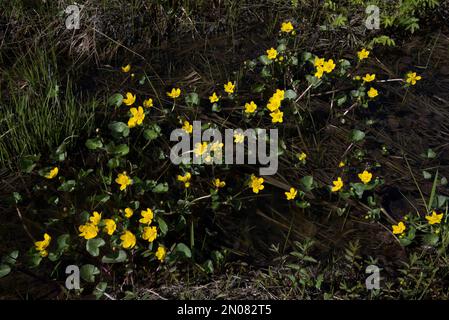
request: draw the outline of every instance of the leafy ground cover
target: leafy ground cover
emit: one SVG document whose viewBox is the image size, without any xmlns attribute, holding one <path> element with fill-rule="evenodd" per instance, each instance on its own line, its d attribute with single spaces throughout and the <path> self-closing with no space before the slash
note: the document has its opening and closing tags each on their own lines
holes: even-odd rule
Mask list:
<svg viewBox="0 0 449 320">
<path fill-rule="evenodd" d="M 65 30 L 63 6 L 42 2 L 12 1 L 2 15 L 0 156 L 3 166 L 1 177 L 2 293 L 7 298 L 192 298 L 349 299 L 358 298 L 447 298 L 447 152 L 448 40 L 444 17 L 448 6 L 434 1 L 405 1 L 403 7 L 387 8 L 380 31 L 367 32 L 363 24 L 365 2 L 298 1 L 217 3 L 196 1 L 177 4 L 166 1 L 122 3 L 118 1 L 84 5 L 80 31 Z M 262 177 L 254 165 L 215 165 L 206 156 L 200 165 L 173 165 L 169 159 L 171 131 L 180 127 L 188 135 L 194 120 L 201 120 L 204 128 L 279 129 L 279 169 L 275 175 Z M 72 293 L 64 288 L 66 264 L 80 265 L 83 289 Z M 365 290 L 366 266 L 373 264 L 382 268 L 381 290 Z M 221 146 L 206 142 L 191 147 L 197 156 L 220 154 Z M 234 145 L 242 143 L 240 134 L 234 134 Z"/>
</svg>

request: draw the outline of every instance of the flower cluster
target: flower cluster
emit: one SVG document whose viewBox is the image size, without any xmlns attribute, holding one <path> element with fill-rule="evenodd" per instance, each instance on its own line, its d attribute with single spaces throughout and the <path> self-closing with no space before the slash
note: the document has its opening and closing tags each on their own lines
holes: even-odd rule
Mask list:
<svg viewBox="0 0 449 320">
<path fill-rule="evenodd" d="M 272 123 L 282 123 L 283 121 L 283 113 L 281 110 L 281 104 L 284 99 L 285 95 L 285 91 L 280 89 L 277 89 L 275 93 L 270 97 L 267 106 L 268 110 L 271 112 L 270 115 L 272 119 Z"/>
<path fill-rule="evenodd" d="M 314 65 L 316 69 L 314 76 L 319 79 L 321 79 L 325 73 L 329 74 L 330 73 L 335 69 L 336 65 L 332 59 L 327 60 L 327 61 L 323 58 L 316 57 L 314 63 Z"/>
</svg>

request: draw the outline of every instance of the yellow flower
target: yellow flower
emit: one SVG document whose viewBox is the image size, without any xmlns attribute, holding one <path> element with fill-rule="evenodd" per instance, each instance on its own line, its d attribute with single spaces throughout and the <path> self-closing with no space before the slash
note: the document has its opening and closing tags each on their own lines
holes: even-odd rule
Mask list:
<svg viewBox="0 0 449 320">
<path fill-rule="evenodd" d="M 144 111 L 142 107 L 140 106 L 139 105 L 138 109 L 135 108 L 131 108 L 130 111 L 132 115 L 128 122 L 128 127 L 130 127 L 131 128 L 136 126 L 137 125 L 141 125 L 145 117 Z"/>
<path fill-rule="evenodd" d="M 144 240 L 148 240 L 150 243 L 154 241 L 157 237 L 157 230 L 155 226 L 151 227 L 144 227 L 142 235 L 142 237 Z"/>
<path fill-rule="evenodd" d="M 273 112 L 279 109 L 281 105 L 281 100 L 274 96 L 270 98 L 268 104 L 267 103 L 267 108 L 272 112 Z"/>
<path fill-rule="evenodd" d="M 92 215 L 89 219 L 90 223 L 96 226 L 97 225 L 99 224 L 101 220 L 101 215 L 103 214 L 96 212 L 98 211 L 94 211 L 92 214 Z"/>
<path fill-rule="evenodd" d="M 293 200 L 295 199 L 297 195 L 297 191 L 296 189 L 292 187 L 289 192 L 285 192 L 285 193 L 287 200 Z"/>
<path fill-rule="evenodd" d="M 267 107 L 271 112 L 273 112 L 280 108 L 282 100 L 283 100 L 285 95 L 285 91 L 283 90 L 277 89 L 275 93 L 274 93 L 272 97 L 270 97 Z"/>
<path fill-rule="evenodd" d="M 116 224 L 114 220 L 112 219 L 104 219 L 105 226 L 104 231 L 109 235 L 113 235 L 116 229 Z"/>
<path fill-rule="evenodd" d="M 334 70 L 336 66 L 333 60 L 331 59 L 328 60 L 328 61 L 324 63 L 323 67 L 323 71 L 327 72 L 325 73 L 330 73 Z"/>
<path fill-rule="evenodd" d="M 284 99 L 285 95 L 285 91 L 280 89 L 277 89 L 273 96 L 276 99 L 282 101 Z"/>
<path fill-rule="evenodd" d="M 145 108 L 149 108 L 153 107 L 153 99 L 149 98 L 146 100 L 144 100 L 143 105 Z"/>
<path fill-rule="evenodd" d="M 180 175 L 177 176 L 177 180 L 184 183 L 185 188 L 189 188 L 190 187 L 191 173 L 187 172 L 184 176 Z"/>
<path fill-rule="evenodd" d="M 158 260 L 162 262 L 165 258 L 166 254 L 166 250 L 163 246 L 159 246 L 157 250 L 155 255 Z"/>
<path fill-rule="evenodd" d="M 36 241 L 34 245 L 35 245 L 36 250 L 39 251 L 39 252 L 42 257 L 46 257 L 48 254 L 47 250 L 46 250 L 49 245 L 51 241 L 51 236 L 46 233 L 44 235 L 44 239 L 40 241 Z"/>
<path fill-rule="evenodd" d="M 167 96 L 171 97 L 171 98 L 175 99 L 179 97 L 181 93 L 181 89 L 179 88 L 172 88 L 171 92 L 167 92 Z"/>
<path fill-rule="evenodd" d="M 47 257 L 48 255 L 48 251 L 46 250 L 41 250 L 43 251 L 39 251 L 40 256 L 43 257 Z"/>
<path fill-rule="evenodd" d="M 345 166 L 345 163 L 342 161 L 341 161 L 338 166 L 340 167 L 340 168 Z"/>
<path fill-rule="evenodd" d="M 128 106 L 129 106 L 133 105 L 136 100 L 136 95 L 134 95 L 130 92 L 128 92 L 126 93 L 126 97 L 127 98 L 123 99 L 123 103 L 124 103 Z"/>
<path fill-rule="evenodd" d="M 325 63 L 325 59 L 323 58 L 315 57 L 314 64 L 315 67 L 323 67 Z"/>
<path fill-rule="evenodd" d="M 392 225 L 392 228 L 393 234 L 400 234 L 404 233 L 404 232 L 406 229 L 406 227 L 404 223 L 402 222 L 400 222 L 396 225 Z"/>
<path fill-rule="evenodd" d="M 374 88 L 373 89 L 372 86 L 368 92 L 368 97 L 370 98 L 374 98 L 378 96 L 378 91 Z"/>
<path fill-rule="evenodd" d="M 90 223 L 87 223 L 87 224 L 79 226 L 79 230 L 80 232 L 79 236 L 82 237 L 83 237 L 87 240 L 95 238 L 97 236 L 98 232 L 99 231 L 97 226 Z"/>
<path fill-rule="evenodd" d="M 244 141 L 245 136 L 241 133 L 235 133 L 234 136 L 234 142 L 240 144 L 238 143 L 243 143 Z"/>
<path fill-rule="evenodd" d="M 254 102 L 254 101 L 249 102 L 251 103 L 246 103 L 245 106 L 245 113 L 254 113 L 256 111 L 257 107 L 257 106 Z"/>
<path fill-rule="evenodd" d="M 432 215 L 428 216 L 425 217 L 428 222 L 430 225 L 437 224 L 441 223 L 443 217 L 443 213 L 439 214 L 438 214 L 434 211 L 433 210 Z"/>
<path fill-rule="evenodd" d="M 362 78 L 364 82 L 370 82 L 375 80 L 376 76 L 375 74 L 367 74 Z"/>
<path fill-rule="evenodd" d="M 235 84 L 229 81 L 227 84 L 224 84 L 224 88 L 225 92 L 228 92 L 226 93 L 230 94 L 234 93 L 235 88 Z"/>
<path fill-rule="evenodd" d="M 225 187 L 226 183 L 223 181 L 222 181 L 218 178 L 214 180 L 213 183 L 214 187 L 217 189 Z"/>
<path fill-rule="evenodd" d="M 222 147 L 223 149 L 224 144 L 217 141 L 218 142 L 214 142 L 210 144 L 210 151 L 215 152 L 221 152 Z"/>
<path fill-rule="evenodd" d="M 207 150 L 208 144 L 207 142 L 204 142 L 200 143 L 196 143 L 195 145 L 194 154 L 198 156 L 200 156 L 204 154 Z"/>
<path fill-rule="evenodd" d="M 283 22 L 281 26 L 281 31 L 287 33 L 293 32 L 294 28 L 291 22 L 289 21 L 285 22 Z"/>
<path fill-rule="evenodd" d="M 256 176 L 252 175 L 251 174 L 250 186 L 252 189 L 254 193 L 258 194 L 259 192 L 260 191 L 264 189 L 264 184 L 263 186 L 264 179 L 262 178 L 257 178 Z"/>
<path fill-rule="evenodd" d="M 414 72 L 409 72 L 407 75 L 407 77 L 406 82 L 412 85 L 415 85 L 417 82 L 418 81 L 422 79 L 422 77 L 418 75 Z"/>
<path fill-rule="evenodd" d="M 123 67 L 121 67 L 122 71 L 122 72 L 127 73 L 131 70 L 131 65 L 129 64 Z"/>
<path fill-rule="evenodd" d="M 215 92 L 213 92 L 213 93 L 210 97 L 209 95 L 209 99 L 211 103 L 214 103 L 219 101 L 220 97 L 219 98 Z"/>
<path fill-rule="evenodd" d="M 45 175 L 45 178 L 50 179 L 52 179 L 57 176 L 57 175 L 59 171 L 58 167 L 53 167 L 55 168 L 51 169 L 47 175 Z"/>
<path fill-rule="evenodd" d="M 282 123 L 283 121 L 283 112 L 281 112 L 278 108 L 277 110 L 269 114 L 272 118 L 272 123 Z"/>
<path fill-rule="evenodd" d="M 359 179 L 365 184 L 366 184 L 370 182 L 372 178 L 372 174 L 369 172 L 365 170 L 363 172 L 358 174 Z"/>
<path fill-rule="evenodd" d="M 115 181 L 116 183 L 120 185 L 120 189 L 121 191 L 125 190 L 128 186 L 132 184 L 133 182 L 131 178 L 127 176 L 126 172 L 124 172 L 117 175 L 119 176 L 115 179 Z"/>
<path fill-rule="evenodd" d="M 371 52 L 363 48 L 362 50 L 357 53 L 359 60 L 362 60 L 368 58 L 368 57 L 370 53 Z"/>
<path fill-rule="evenodd" d="M 126 207 L 124 211 L 125 213 L 125 217 L 127 218 L 131 218 L 134 212 L 133 209 L 132 209 L 128 207 L 127 208 Z"/>
<path fill-rule="evenodd" d="M 191 134 L 193 130 L 193 126 L 188 122 L 190 121 L 184 121 L 184 123 L 182 127 L 183 130 L 190 134 L 190 132 Z"/>
<path fill-rule="evenodd" d="M 213 158 L 209 155 L 208 155 L 204 158 L 204 162 L 208 164 L 212 163 Z"/>
<path fill-rule="evenodd" d="M 298 157 L 299 161 L 303 161 L 307 158 L 307 154 L 303 152 L 301 152 L 301 153 Z"/>
<path fill-rule="evenodd" d="M 317 67 L 316 71 L 314 75 L 316 78 L 321 79 L 324 73 L 324 71 L 323 67 L 319 67 L 321 66 Z"/>
<path fill-rule="evenodd" d="M 153 211 L 149 208 L 148 207 L 146 211 L 142 210 L 141 213 L 142 218 L 139 221 L 140 223 L 145 224 L 151 224 L 152 221 L 154 217 Z"/>
<path fill-rule="evenodd" d="M 340 176 L 339 178 L 338 176 L 337 180 L 333 181 L 333 187 L 331 189 L 332 192 L 336 192 L 340 190 L 343 186 L 344 184 Z"/>
<path fill-rule="evenodd" d="M 266 50 L 266 54 L 267 52 L 268 59 L 272 60 L 276 59 L 276 58 L 278 54 L 277 50 L 273 48 L 269 48 L 271 49 Z"/>
<path fill-rule="evenodd" d="M 136 243 L 136 239 L 135 235 L 128 230 L 127 230 L 121 235 L 120 239 L 122 240 L 122 247 L 126 249 L 130 248 L 130 249 L 134 247 Z"/>
</svg>

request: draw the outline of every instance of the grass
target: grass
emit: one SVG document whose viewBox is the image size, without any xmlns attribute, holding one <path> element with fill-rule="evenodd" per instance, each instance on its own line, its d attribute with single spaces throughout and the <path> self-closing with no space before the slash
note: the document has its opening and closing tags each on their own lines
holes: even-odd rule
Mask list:
<svg viewBox="0 0 449 320">
<path fill-rule="evenodd" d="M 62 143 L 68 143 L 72 141 L 82 132 L 87 133 L 91 132 L 94 124 L 94 115 L 98 105 L 97 99 L 93 96 L 86 99 L 80 95 L 75 95 L 72 80 L 68 77 L 61 76 L 55 52 L 49 52 L 37 49 L 20 57 L 15 64 L 7 73 L 3 73 L 3 78 L 5 89 L 1 97 L 0 126 L 2 133 L 0 143 L 0 162 L 6 165 L 26 155 L 51 152 Z"/>
</svg>

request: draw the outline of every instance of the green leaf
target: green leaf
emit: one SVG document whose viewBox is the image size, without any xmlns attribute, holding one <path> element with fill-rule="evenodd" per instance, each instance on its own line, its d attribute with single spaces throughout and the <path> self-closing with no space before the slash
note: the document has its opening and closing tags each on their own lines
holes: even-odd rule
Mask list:
<svg viewBox="0 0 449 320">
<path fill-rule="evenodd" d="M 354 129 L 351 133 L 351 139 L 353 142 L 357 142 L 361 141 L 365 138 L 365 134 L 364 132 L 357 129 Z"/>
<path fill-rule="evenodd" d="M 304 52 L 302 55 L 302 61 L 307 62 L 305 61 L 313 62 L 314 60 L 312 53 L 308 52 Z"/>
<path fill-rule="evenodd" d="M 99 282 L 96 287 L 93 293 L 95 295 L 96 299 L 100 299 L 104 294 L 107 288 L 107 282 Z"/>
<path fill-rule="evenodd" d="M 128 154 L 129 153 L 129 149 L 128 145 L 124 144 L 121 144 L 113 148 L 113 154 L 117 156 L 124 156 Z"/>
<path fill-rule="evenodd" d="M 108 160 L 107 166 L 112 169 L 116 168 L 120 166 L 120 160 L 117 158 L 112 158 Z"/>
<path fill-rule="evenodd" d="M 55 160 L 60 162 L 64 161 L 67 155 L 66 148 L 66 143 L 62 143 L 55 151 L 52 155 L 51 158 Z"/>
<path fill-rule="evenodd" d="M 121 263 L 127 260 L 127 255 L 125 251 L 123 250 L 119 250 L 119 251 L 113 254 L 107 255 L 108 256 L 103 256 L 102 261 L 102 263 Z"/>
<path fill-rule="evenodd" d="M 288 90 L 286 90 L 284 96 L 285 99 L 292 100 L 297 98 L 297 96 L 296 92 L 290 89 Z"/>
<path fill-rule="evenodd" d="M 321 82 L 321 80 L 314 76 L 310 75 L 306 75 L 306 80 L 308 81 L 309 85 L 314 85 L 312 86 L 317 87 Z"/>
<path fill-rule="evenodd" d="M 67 192 L 71 192 L 75 189 L 76 183 L 76 181 L 74 180 L 68 180 L 66 181 L 65 181 L 59 186 L 57 190 L 60 191 Z"/>
<path fill-rule="evenodd" d="M 19 255 L 19 251 L 18 250 L 14 250 L 7 255 L 3 257 L 2 262 L 3 262 L 10 265 L 15 265 L 16 262 Z"/>
<path fill-rule="evenodd" d="M 261 71 L 261 73 L 260 73 L 262 77 L 267 78 L 271 77 L 271 73 L 268 67 L 266 66 L 264 66 Z"/>
<path fill-rule="evenodd" d="M 9 265 L 5 264 L 0 264 L 0 278 L 2 278 L 9 274 L 11 271 L 11 267 Z"/>
<path fill-rule="evenodd" d="M 103 146 L 103 144 L 100 138 L 96 137 L 98 138 L 88 139 L 85 144 L 85 145 L 88 149 L 93 150 L 97 150 L 95 149 L 102 148 Z"/>
<path fill-rule="evenodd" d="M 259 84 L 255 85 L 252 89 L 252 91 L 256 93 L 260 93 L 264 91 L 265 89 L 265 84 Z"/>
<path fill-rule="evenodd" d="M 157 193 L 164 193 L 168 191 L 169 187 L 167 182 L 163 182 L 165 183 L 158 183 L 152 190 L 152 192 Z"/>
<path fill-rule="evenodd" d="M 16 204 L 18 204 L 22 199 L 22 198 L 21 194 L 17 192 L 13 192 L 13 199 Z"/>
<path fill-rule="evenodd" d="M 269 59 L 267 55 L 262 55 L 259 57 L 259 61 L 263 62 L 262 63 L 262 64 L 267 65 L 268 65 L 272 64 L 272 60 Z"/>
<path fill-rule="evenodd" d="M 210 274 L 214 272 L 214 268 L 213 263 L 209 258 L 204 264 L 204 268 L 206 272 Z"/>
<path fill-rule="evenodd" d="M 363 194 L 366 189 L 366 185 L 365 185 L 362 183 L 351 183 L 351 185 L 354 189 L 354 191 L 359 198 L 362 198 Z"/>
<path fill-rule="evenodd" d="M 153 129 L 146 129 L 144 132 L 144 138 L 150 141 L 154 140 L 155 139 L 159 136 L 159 133 Z"/>
<path fill-rule="evenodd" d="M 280 53 L 284 52 L 287 48 L 285 44 L 283 43 L 281 43 L 281 45 L 280 43 L 276 49 L 279 53 Z"/>
<path fill-rule="evenodd" d="M 423 238 L 425 244 L 432 246 L 436 246 L 438 244 L 439 240 L 439 236 L 437 234 L 431 233 L 430 234 L 426 234 Z"/>
<path fill-rule="evenodd" d="M 407 238 L 399 238 L 399 243 L 403 246 L 407 246 L 411 244 L 412 242 L 413 241 Z"/>
<path fill-rule="evenodd" d="M 108 126 L 108 127 L 115 138 L 123 137 L 127 137 L 128 136 L 130 131 L 129 128 L 127 124 L 123 122 L 111 122 Z"/>
<path fill-rule="evenodd" d="M 120 107 L 122 105 L 123 101 L 124 98 L 122 94 L 118 93 L 117 93 L 113 95 L 108 99 L 108 104 L 109 106 L 113 106 Z"/>
<path fill-rule="evenodd" d="M 309 202 L 307 201 L 296 201 L 296 205 L 297 204 L 299 208 L 307 208 L 311 206 Z"/>
<path fill-rule="evenodd" d="M 30 155 L 22 158 L 19 162 L 19 166 L 20 170 L 24 171 L 25 173 L 29 173 L 33 170 L 36 165 L 36 161 L 38 161 L 40 157 L 39 155 Z"/>
<path fill-rule="evenodd" d="M 444 209 L 444 205 L 448 202 L 449 198 L 448 196 L 441 195 L 437 195 L 435 199 L 435 203 L 436 202 L 434 206 L 435 208 Z"/>
<path fill-rule="evenodd" d="M 424 179 L 425 179 L 427 180 L 432 178 L 432 174 L 429 172 L 425 170 L 422 171 L 423 175 Z"/>
<path fill-rule="evenodd" d="M 80 274 L 82 279 L 88 282 L 94 282 L 95 280 L 95 275 L 96 275 L 100 274 L 100 270 L 95 266 L 90 264 L 85 264 L 87 265 L 83 265 L 80 269 Z"/>
<path fill-rule="evenodd" d="M 429 148 L 427 151 L 427 158 L 432 159 L 436 157 L 436 153 L 431 149 Z"/>
<path fill-rule="evenodd" d="M 70 235 L 68 234 L 61 234 L 57 239 L 57 250 L 62 252 L 69 248 L 70 240 Z"/>
<path fill-rule="evenodd" d="M 105 241 L 103 239 L 99 238 L 94 238 L 96 239 L 89 239 L 86 243 L 86 249 L 92 256 L 96 257 L 98 256 L 100 251 L 100 247 L 104 246 L 105 245 Z"/>
<path fill-rule="evenodd" d="M 344 95 L 338 98 L 337 99 L 337 106 L 342 106 L 345 102 L 346 104 L 347 98 L 347 97 L 348 96 Z"/>
<path fill-rule="evenodd" d="M 189 258 L 191 258 L 192 254 L 191 255 L 191 250 L 183 243 L 178 243 L 175 248 L 175 252 L 181 253 L 184 257 Z"/>
<path fill-rule="evenodd" d="M 190 93 L 185 96 L 185 101 L 187 105 L 191 107 L 195 105 L 199 105 L 199 97 L 197 93 L 193 92 L 194 93 Z"/>
<path fill-rule="evenodd" d="M 96 195 L 91 198 L 91 202 L 93 202 L 97 204 L 104 203 L 105 203 L 110 200 L 110 195 L 106 194 L 98 194 L 100 195 Z"/>
<path fill-rule="evenodd" d="M 39 265 L 42 260 L 42 258 L 39 253 L 35 253 L 30 255 L 30 259 L 29 262 L 31 267 L 35 267 L 39 266 Z"/>
<path fill-rule="evenodd" d="M 160 217 L 157 217 L 158 225 L 159 229 L 160 229 L 162 234 L 165 235 L 168 231 L 168 227 L 165 221 L 165 220 Z"/>
<path fill-rule="evenodd" d="M 212 258 L 218 266 L 224 259 L 224 258 L 223 254 L 219 251 L 217 250 L 213 250 L 211 254 Z"/>
<path fill-rule="evenodd" d="M 214 103 L 212 106 L 212 112 L 219 112 L 221 111 L 221 107 L 218 103 Z"/>
<path fill-rule="evenodd" d="M 313 183 L 314 181 L 313 176 L 305 176 L 299 180 L 302 186 L 304 191 L 307 192 L 311 191 L 313 188 Z"/>
</svg>

